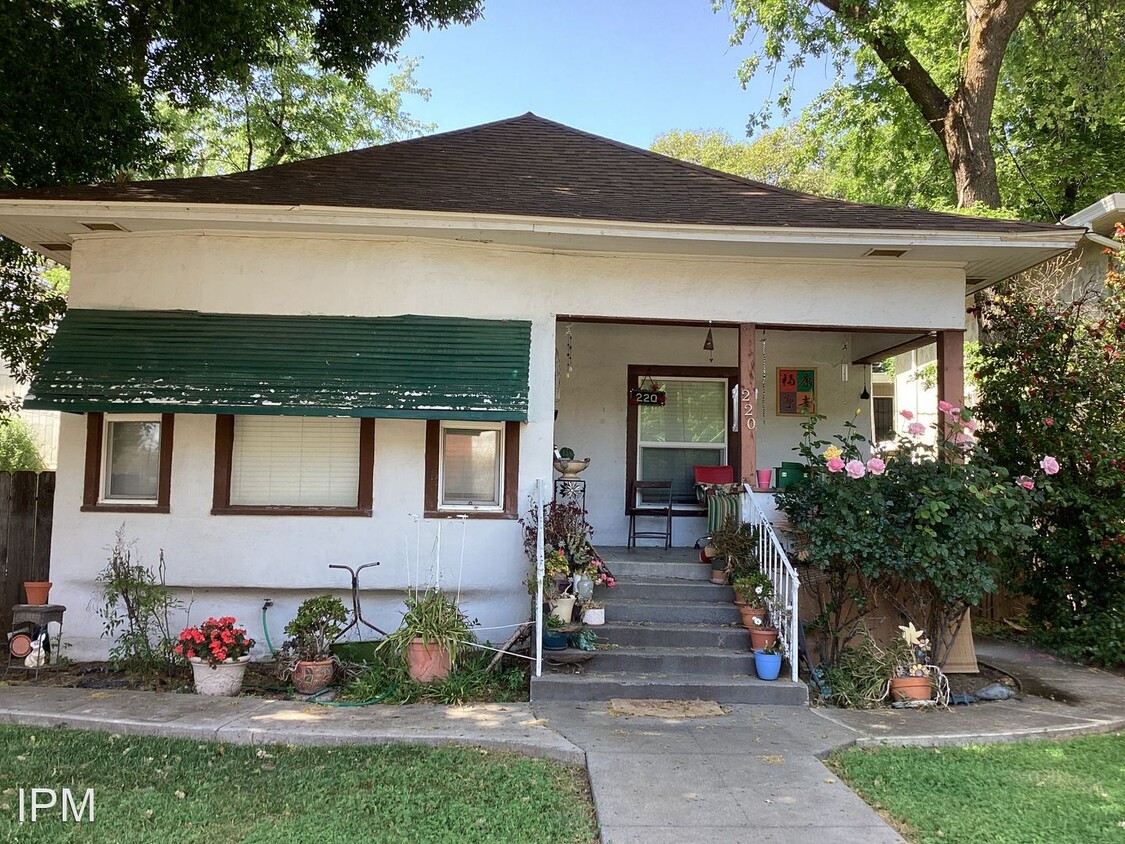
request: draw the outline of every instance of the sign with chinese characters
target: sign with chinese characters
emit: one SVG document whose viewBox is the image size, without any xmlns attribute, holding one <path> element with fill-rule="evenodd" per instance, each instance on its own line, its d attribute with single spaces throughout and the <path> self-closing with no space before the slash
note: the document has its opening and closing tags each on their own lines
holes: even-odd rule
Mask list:
<svg viewBox="0 0 1125 844">
<path fill-rule="evenodd" d="M 816 382 L 817 370 L 813 368 L 777 368 L 777 395 L 776 414 L 780 416 L 801 416 L 816 413 Z"/>
</svg>

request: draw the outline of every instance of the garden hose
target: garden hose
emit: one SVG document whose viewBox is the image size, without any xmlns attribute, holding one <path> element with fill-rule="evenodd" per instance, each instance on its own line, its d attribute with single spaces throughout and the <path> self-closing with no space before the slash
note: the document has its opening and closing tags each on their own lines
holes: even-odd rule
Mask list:
<svg viewBox="0 0 1125 844">
<path fill-rule="evenodd" d="M 363 701 L 345 701 L 344 702 L 319 700 L 320 696 L 331 690 L 327 688 L 322 690 L 305 699 L 305 702 L 319 705 L 343 708 L 358 707 L 362 707 L 376 704 L 381 702 L 396 690 L 398 684 L 392 684 L 390 688 L 383 693 L 374 698 Z"/>
<path fill-rule="evenodd" d="M 275 650 L 272 645 L 268 631 L 268 628 L 266 620 L 266 612 L 272 602 L 268 601 L 262 606 L 262 625 L 265 643 L 269 652 L 272 657 L 276 657 L 277 652 Z"/>
</svg>

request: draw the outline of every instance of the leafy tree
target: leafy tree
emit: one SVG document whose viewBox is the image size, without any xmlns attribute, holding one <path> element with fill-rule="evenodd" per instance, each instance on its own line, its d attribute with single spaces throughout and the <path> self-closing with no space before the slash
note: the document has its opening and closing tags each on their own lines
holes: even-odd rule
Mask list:
<svg viewBox="0 0 1125 844">
<path fill-rule="evenodd" d="M 1118 36 L 1125 24 L 1125 6 L 1118 0 L 989 0 L 961 5 L 925 0 L 822 0 L 809 4 L 793 0 L 734 0 L 735 44 L 759 29 L 765 40 L 760 54 L 746 61 L 741 72 L 745 82 L 763 67 L 770 73 L 787 67 L 787 79 L 773 104 L 788 112 L 794 72 L 810 58 L 830 58 L 842 76 L 849 65 L 854 78 L 838 84 L 810 110 L 808 125 L 821 133 L 825 170 L 850 174 L 851 184 L 834 186 L 850 198 L 902 204 L 941 205 L 1000 207 L 1003 201 L 1021 211 L 1033 207 L 1039 217 L 1065 213 L 1102 186 L 1093 183 L 1111 174 L 1102 143 L 1123 133 L 1115 91 L 1121 88 L 1125 42 Z M 760 122 L 771 118 L 768 104 L 756 118 Z"/>
<path fill-rule="evenodd" d="M 13 416 L 0 416 L 0 472 L 34 471 L 39 472 L 43 470 L 44 464 L 29 426 L 20 418 Z"/>
<path fill-rule="evenodd" d="M 1092 288 L 1069 300 L 1064 296 L 1071 282 L 1070 273 L 1042 271 L 1027 284 L 1011 283 L 993 291 L 982 305 L 982 321 L 988 333 L 978 374 L 981 389 L 979 410 L 992 422 L 980 439 L 993 456 L 1013 472 L 1027 471 L 1043 453 L 1056 457 L 1063 469 L 1055 476 L 1053 494 L 1044 497 L 1034 516 L 1037 533 L 1032 556 L 1012 559 L 1012 583 L 1034 600 L 1030 612 L 1048 640 L 1075 655 L 1114 665 L 1125 660 L 1125 352 L 1125 262 L 1119 255 L 1103 289 Z M 1118 229 L 1118 239 L 1125 241 L 1125 229 Z"/>
<path fill-rule="evenodd" d="M 357 127 L 364 116 L 386 115 L 360 80 L 374 63 L 395 60 L 395 50 L 411 29 L 471 22 L 481 14 L 481 0 L 194 0 L 176 3 L 133 0 L 10 0 L 0 5 L 0 189 L 110 180 L 134 173 L 169 173 L 204 147 L 204 142 L 181 143 L 198 125 L 214 127 L 215 138 L 230 125 L 220 117 L 204 117 L 213 97 L 228 101 L 233 89 L 269 99 L 269 86 L 311 85 L 301 96 L 316 103 L 326 133 L 346 125 L 359 142 L 371 136 Z M 0 239 L 0 353 L 18 377 L 25 380 L 32 372 L 65 305 L 62 297 L 43 281 L 37 258 L 13 242 Z M 246 108 L 248 147 L 269 136 L 264 124 L 276 120 L 281 141 L 271 148 L 276 158 L 294 157 L 315 144 L 312 119 L 301 129 L 285 105 L 283 120 L 277 110 Z M 387 105 L 414 85 L 408 73 L 393 86 Z M 411 128 L 389 118 L 378 125 L 390 135 Z M 353 94 L 360 100 L 350 111 L 339 106 L 339 98 Z"/>
<path fill-rule="evenodd" d="M 189 111 L 175 108 L 166 97 L 157 107 L 172 160 L 156 174 L 180 177 L 220 174 L 260 168 L 376 144 L 420 133 L 428 128 L 403 112 L 403 97 L 411 94 L 429 98 L 429 90 L 418 87 L 412 75 L 418 63 L 409 60 L 401 71 L 391 76 L 389 89 L 379 90 L 363 78 L 351 80 L 338 73 L 322 71 L 313 64 L 310 44 L 306 40 L 292 42 L 292 50 L 278 66 L 254 71 L 248 80 L 229 85 L 215 95 L 207 108 Z"/>
<path fill-rule="evenodd" d="M 725 131 L 713 129 L 690 131 L 669 131 L 658 136 L 651 145 L 651 150 L 665 155 L 788 189 L 823 195 L 832 195 L 829 176 L 819 165 L 817 148 L 799 123 L 789 123 L 775 130 L 764 132 L 755 141 L 736 141 Z"/>
</svg>

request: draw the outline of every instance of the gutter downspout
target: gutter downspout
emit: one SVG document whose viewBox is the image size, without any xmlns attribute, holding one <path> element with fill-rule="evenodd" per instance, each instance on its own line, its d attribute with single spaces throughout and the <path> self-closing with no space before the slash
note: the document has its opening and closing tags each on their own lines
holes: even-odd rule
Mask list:
<svg viewBox="0 0 1125 844">
<path fill-rule="evenodd" d="M 1098 245 L 1102 246 L 1115 252 L 1125 252 L 1125 244 L 1113 240 L 1091 231 L 1087 231 L 1084 236 L 1088 240 Z"/>
</svg>

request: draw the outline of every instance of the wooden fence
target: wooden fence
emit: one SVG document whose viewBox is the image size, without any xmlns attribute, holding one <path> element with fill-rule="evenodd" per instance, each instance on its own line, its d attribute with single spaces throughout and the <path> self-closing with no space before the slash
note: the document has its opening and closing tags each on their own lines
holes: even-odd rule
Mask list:
<svg viewBox="0 0 1125 844">
<path fill-rule="evenodd" d="M 50 579 L 49 570 L 54 497 L 56 476 L 54 472 L 20 472 L 12 473 L 0 472 L 0 633 L 10 630 L 12 605 L 24 602 L 22 583 L 26 581 L 45 581 Z"/>
</svg>

